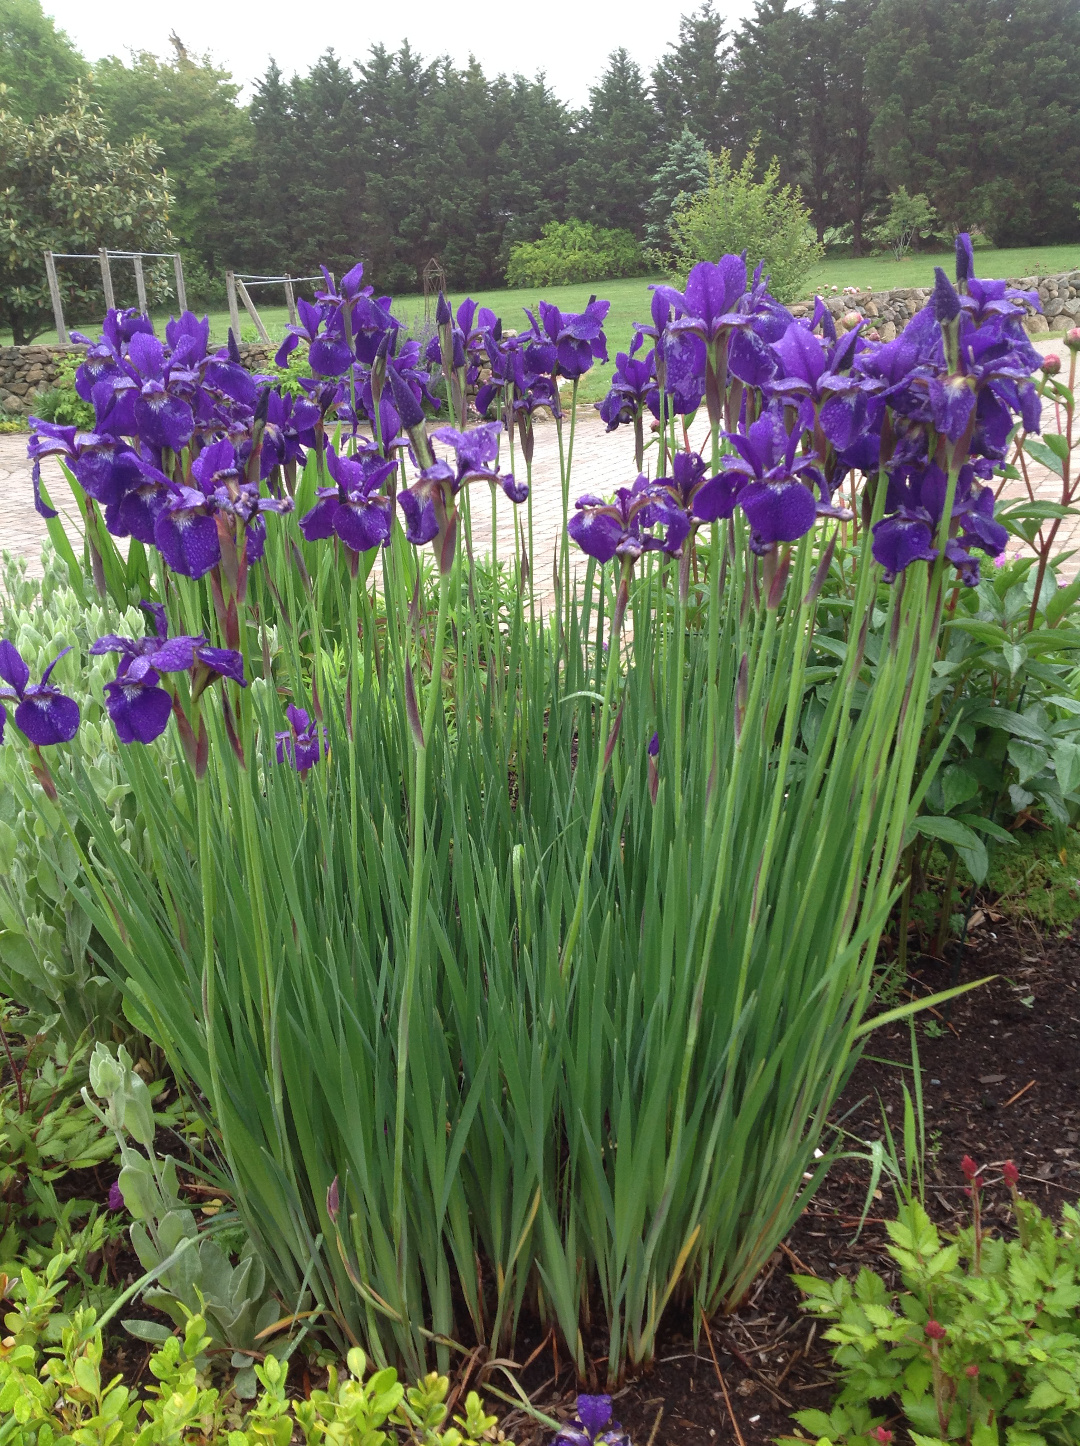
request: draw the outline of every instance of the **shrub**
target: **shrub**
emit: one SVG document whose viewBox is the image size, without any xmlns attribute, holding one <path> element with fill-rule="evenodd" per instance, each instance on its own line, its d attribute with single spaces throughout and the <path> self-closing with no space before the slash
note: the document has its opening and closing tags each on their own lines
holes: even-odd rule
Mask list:
<svg viewBox="0 0 1080 1446">
<path fill-rule="evenodd" d="M 543 228 L 540 238 L 535 241 L 518 243 L 511 248 L 506 277 L 509 287 L 527 287 L 578 283 L 641 275 L 645 264 L 640 246 L 629 231 L 604 228 L 575 219 L 563 223 L 551 222 Z"/>
<path fill-rule="evenodd" d="M 897 261 L 901 260 L 916 239 L 926 239 L 933 235 L 937 212 L 923 193 L 909 195 L 905 187 L 901 186 L 896 192 L 890 195 L 890 208 L 885 220 L 870 233 L 870 240 L 881 250 L 891 250 Z"/>
<path fill-rule="evenodd" d="M 82 360 L 81 354 L 71 354 L 61 359 L 56 380 L 51 388 L 42 395 L 34 410 L 34 414 L 44 420 L 60 425 L 74 425 L 84 430 L 94 430 L 94 408 L 77 395 L 75 388 L 75 374 Z"/>
<path fill-rule="evenodd" d="M 237 1431 L 234 1395 L 206 1385 L 206 1352 L 211 1344 L 203 1315 L 189 1314 L 181 1333 L 169 1335 L 148 1359 L 149 1372 L 156 1382 L 139 1391 L 105 1368 L 102 1328 L 113 1310 L 98 1319 L 94 1308 L 81 1308 L 67 1317 L 56 1315 L 70 1255 L 56 1255 L 41 1275 L 26 1269 L 9 1290 L 10 1309 L 3 1318 L 10 1335 L 0 1356 L 0 1404 L 7 1446 L 43 1446 L 56 1440 L 109 1442 L 111 1446 L 179 1446 L 195 1439 L 213 1446 L 259 1446 L 263 1443 L 288 1443 L 299 1432 L 308 1443 L 330 1440 L 341 1446 L 389 1446 L 397 1441 L 426 1446 L 475 1446 L 495 1439 L 496 1418 L 485 1413 L 478 1393 L 470 1391 L 455 1425 L 448 1424 L 448 1378 L 433 1372 L 406 1390 L 391 1367 L 368 1374 L 367 1358 L 359 1348 L 350 1349 L 344 1373 L 331 1364 L 326 1389 L 314 1389 L 306 1400 L 289 1400 L 286 1388 L 288 1351 L 281 1361 L 270 1354 L 250 1369 L 260 1388 L 257 1400 Z M 43 1343 L 58 1340 L 43 1362 Z"/>
<path fill-rule="evenodd" d="M 799 188 L 779 184 L 779 162 L 774 158 L 759 181 L 755 179 L 756 155 L 752 148 L 738 168 L 734 167 L 730 152 L 725 150 L 710 162 L 709 185 L 677 206 L 671 222 L 673 245 L 667 261 L 682 285 L 692 266 L 701 261 L 715 261 L 725 253 L 747 251 L 747 263 L 752 267 L 762 260 L 772 293 L 781 301 L 792 301 L 804 292 L 809 275 L 825 253 L 815 237 Z"/>
<path fill-rule="evenodd" d="M 967 1441 L 976 1446 L 1037 1446 L 1048 1441 L 1075 1443 L 1080 1432 L 1080 1344 L 1076 1312 L 1080 1294 L 1080 1212 L 1065 1205 L 1059 1228 L 1017 1194 L 1015 1168 L 1007 1161 L 1003 1171 L 1011 1192 L 1019 1237 L 1008 1242 L 994 1237 L 982 1222 L 980 1204 L 985 1172 L 965 1157 L 964 1165 L 973 1204 L 973 1224 L 953 1238 L 942 1239 L 918 1200 L 910 1199 L 888 1225 L 889 1253 L 900 1268 L 902 1290 L 892 1292 L 877 1274 L 864 1267 L 855 1281 L 794 1277 L 808 1296 L 807 1308 L 832 1324 L 826 1333 L 843 1383 L 832 1412 L 800 1411 L 794 1419 L 817 1439 L 862 1446 L 892 1441 L 884 1413 L 872 1415 L 871 1403 L 898 1403 L 910 1434 L 920 1446 L 937 1446 L 944 1441 Z"/>
</svg>

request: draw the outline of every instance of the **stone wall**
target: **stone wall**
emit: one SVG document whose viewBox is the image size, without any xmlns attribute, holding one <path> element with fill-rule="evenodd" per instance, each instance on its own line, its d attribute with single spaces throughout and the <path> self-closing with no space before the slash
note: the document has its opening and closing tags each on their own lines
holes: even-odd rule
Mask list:
<svg viewBox="0 0 1080 1446">
<path fill-rule="evenodd" d="M 55 385 L 63 359 L 73 355 L 80 358 L 85 348 L 79 345 L 42 345 L 0 347 L 0 420 L 17 420 L 33 414 L 38 399 Z M 258 344 L 240 345 L 241 360 L 252 370 L 268 369 L 272 364 L 272 349 Z"/>
<path fill-rule="evenodd" d="M 81 346 L 41 345 L 0 347 L 0 419 L 19 419 L 33 413 L 37 399 L 55 384 L 63 358 L 84 351 Z M 871 324 L 870 334 L 891 341 L 930 297 L 929 288 L 901 288 L 883 291 L 850 289 L 822 297 L 841 329 L 848 329 L 865 317 Z M 1080 270 L 1050 276 L 1011 278 L 1008 284 L 1021 290 L 1037 290 L 1043 307 L 1043 315 L 1029 309 L 1025 324 L 1030 333 L 1064 330 L 1080 324 Z M 264 370 L 272 366 L 272 349 L 260 344 L 245 344 L 240 347 L 241 358 L 251 370 Z M 791 309 L 796 317 L 811 314 L 812 305 L 796 305 Z"/>
<path fill-rule="evenodd" d="M 930 288 L 900 288 L 884 291 L 850 288 L 842 292 L 821 295 L 841 330 L 846 330 L 864 318 L 870 322 L 869 334 L 889 342 L 930 299 Z M 1028 307 L 1025 325 L 1030 334 L 1063 331 L 1080 324 L 1080 270 L 1041 277 L 1032 276 L 1007 279 L 1010 286 L 1021 290 L 1038 292 L 1043 309 L 1043 315 Z M 813 305 L 798 305 L 791 309 L 796 316 L 810 315 Z"/>
</svg>

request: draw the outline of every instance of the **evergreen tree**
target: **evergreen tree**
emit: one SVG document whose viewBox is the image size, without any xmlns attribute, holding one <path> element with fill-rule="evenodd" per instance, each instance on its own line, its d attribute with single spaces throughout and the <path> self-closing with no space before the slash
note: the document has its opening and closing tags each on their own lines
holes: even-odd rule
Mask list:
<svg viewBox="0 0 1080 1446">
<path fill-rule="evenodd" d="M 57 30 L 53 19 L 44 14 L 39 0 L 0 0 L 0 85 L 8 88 L 0 94 L 0 110 L 6 110 L 28 121 L 63 110 L 73 89 L 86 80 L 88 65 L 64 32 Z"/>
<path fill-rule="evenodd" d="M 879 102 L 871 132 L 875 156 L 891 191 L 904 184 L 910 193 L 925 192 L 948 229 L 981 227 L 1000 246 L 1063 240 L 1076 236 L 1077 177 L 1080 169 L 1080 0 L 882 0 L 875 19 L 867 69 L 870 85 Z"/>
<path fill-rule="evenodd" d="M 733 38 L 732 62 L 726 92 L 730 115 L 730 139 L 733 152 L 740 157 L 753 147 L 764 164 L 777 157 L 783 183 L 800 184 L 806 177 L 806 149 L 805 98 L 811 69 L 806 58 L 807 18 L 787 0 L 756 0 L 754 14 L 746 19 Z"/>
<path fill-rule="evenodd" d="M 644 238 L 647 245 L 657 251 L 666 250 L 671 240 L 669 226 L 670 218 L 681 202 L 705 188 L 710 180 L 710 153 L 687 125 L 667 147 L 662 163 L 651 179 L 651 193 L 648 205 L 648 220 Z"/>
<path fill-rule="evenodd" d="M 643 224 L 649 178 L 656 165 L 658 115 L 648 96 L 642 72 L 623 47 L 611 53 L 606 70 L 597 85 L 590 90 L 590 106 L 581 118 L 578 133 L 581 154 L 569 175 L 569 204 L 572 216 L 608 228 L 626 229 L 640 235 Z"/>
<path fill-rule="evenodd" d="M 680 19 L 678 42 L 670 46 L 652 72 L 652 92 L 660 118 L 662 139 L 670 144 L 678 139 L 684 127 L 688 127 L 712 153 L 718 152 L 728 139 L 725 91 L 729 53 L 724 22 L 716 12 L 712 0 L 707 0 L 698 10 Z"/>
</svg>

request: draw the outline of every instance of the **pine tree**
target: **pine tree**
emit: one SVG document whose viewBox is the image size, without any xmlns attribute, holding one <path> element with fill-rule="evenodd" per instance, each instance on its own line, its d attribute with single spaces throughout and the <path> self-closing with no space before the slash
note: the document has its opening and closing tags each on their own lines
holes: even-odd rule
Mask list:
<svg viewBox="0 0 1080 1446">
<path fill-rule="evenodd" d="M 670 244 L 669 220 L 673 212 L 681 201 L 703 189 L 709 184 L 709 152 L 687 125 L 667 147 L 662 163 L 651 179 L 652 189 L 648 206 L 648 220 L 644 238 L 647 245 L 657 251 L 664 251 Z"/>
<path fill-rule="evenodd" d="M 678 42 L 670 46 L 652 72 L 652 93 L 660 118 L 662 140 L 669 144 L 676 141 L 685 126 L 699 137 L 710 152 L 717 153 L 727 141 L 727 107 L 724 93 L 728 66 L 728 39 L 723 20 L 716 12 L 711 0 L 707 0 L 698 10 L 680 20 Z"/>
<path fill-rule="evenodd" d="M 590 91 L 590 108 L 582 115 L 578 133 L 583 155 L 572 167 L 569 179 L 569 203 L 572 216 L 609 228 L 628 229 L 639 235 L 642 230 L 650 175 L 656 164 L 658 116 L 648 96 L 642 72 L 622 47 L 612 53 L 602 78 Z"/>
</svg>

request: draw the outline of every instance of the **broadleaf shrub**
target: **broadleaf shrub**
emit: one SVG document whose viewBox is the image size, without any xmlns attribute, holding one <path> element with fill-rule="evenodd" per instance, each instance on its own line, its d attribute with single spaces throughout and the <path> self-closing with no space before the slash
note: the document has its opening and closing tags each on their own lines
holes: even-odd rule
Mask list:
<svg viewBox="0 0 1080 1446">
<path fill-rule="evenodd" d="M 599 227 L 589 223 L 571 219 L 565 222 L 552 222 L 545 226 L 536 241 L 518 243 L 511 248 L 506 276 L 508 287 L 518 287 L 556 285 L 605 280 L 641 275 L 645 269 L 645 260 L 640 246 L 630 231 Z"/>
<path fill-rule="evenodd" d="M 965 1158 L 973 1207 L 973 1223 L 954 1237 L 942 1237 L 917 1199 L 908 1200 L 888 1225 L 889 1253 L 900 1269 L 902 1290 L 890 1291 L 880 1276 L 864 1267 L 855 1282 L 796 1276 L 811 1312 L 832 1323 L 826 1332 L 842 1387 L 830 1414 L 815 1410 L 796 1412 L 796 1422 L 820 1440 L 863 1446 L 893 1439 L 885 1424 L 897 1401 L 913 1441 L 928 1446 L 956 1440 L 979 1446 L 1044 1446 L 1048 1442 L 1072 1443 L 1080 1439 L 1080 1213 L 1065 1205 L 1059 1227 L 1018 1195 L 1016 1169 L 1007 1161 L 1004 1178 L 1011 1191 L 1018 1236 L 1008 1241 L 994 1236 L 984 1225 L 980 1204 L 985 1172 Z"/>
<path fill-rule="evenodd" d="M 700 261 L 714 261 L 726 253 L 746 251 L 748 264 L 753 267 L 763 260 L 765 273 L 770 277 L 770 292 L 781 301 L 791 301 L 803 294 L 812 271 L 825 254 L 817 241 L 799 188 L 779 183 L 779 161 L 774 157 L 758 180 L 756 152 L 752 148 L 738 167 L 734 165 L 730 151 L 724 150 L 711 161 L 709 185 L 677 204 L 669 225 L 674 244 L 666 260 L 682 285 L 692 267 Z"/>
</svg>

